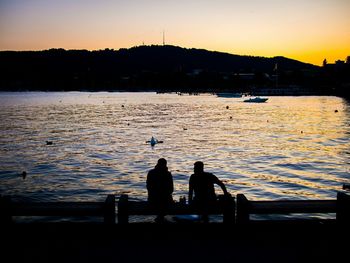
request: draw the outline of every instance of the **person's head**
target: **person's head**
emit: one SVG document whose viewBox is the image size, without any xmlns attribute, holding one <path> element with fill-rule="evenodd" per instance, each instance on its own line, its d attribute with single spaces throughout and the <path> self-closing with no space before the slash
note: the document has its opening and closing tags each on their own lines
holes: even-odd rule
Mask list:
<svg viewBox="0 0 350 263">
<path fill-rule="evenodd" d="M 160 158 L 157 163 L 156 168 L 162 169 L 166 169 L 167 167 L 167 163 L 166 159 L 162 158 Z"/>
<path fill-rule="evenodd" d="M 198 161 L 194 163 L 194 173 L 202 173 L 204 170 L 204 163 L 200 161 Z"/>
</svg>

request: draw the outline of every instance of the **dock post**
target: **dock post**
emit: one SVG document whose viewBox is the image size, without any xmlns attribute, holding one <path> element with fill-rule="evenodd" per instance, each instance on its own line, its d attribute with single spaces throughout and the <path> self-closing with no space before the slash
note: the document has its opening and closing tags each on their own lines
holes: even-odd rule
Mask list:
<svg viewBox="0 0 350 263">
<path fill-rule="evenodd" d="M 244 194 L 237 194 L 237 223 L 240 224 L 244 224 L 249 222 L 249 202 L 247 198 L 246 198 Z"/>
<path fill-rule="evenodd" d="M 109 224 L 115 224 L 115 195 L 108 195 L 105 201 L 104 206 L 104 223 Z"/>
<path fill-rule="evenodd" d="M 350 224 L 350 195 L 344 192 L 338 192 L 337 195 L 336 214 L 336 221 L 340 224 Z"/>
<path fill-rule="evenodd" d="M 224 209 L 223 216 L 223 223 L 226 224 L 234 224 L 235 222 L 235 198 L 231 196 L 223 196 L 223 211 Z"/>
<path fill-rule="evenodd" d="M 118 202 L 118 224 L 127 224 L 128 222 L 128 216 L 129 218 L 128 211 L 128 195 L 121 195 Z"/>
</svg>

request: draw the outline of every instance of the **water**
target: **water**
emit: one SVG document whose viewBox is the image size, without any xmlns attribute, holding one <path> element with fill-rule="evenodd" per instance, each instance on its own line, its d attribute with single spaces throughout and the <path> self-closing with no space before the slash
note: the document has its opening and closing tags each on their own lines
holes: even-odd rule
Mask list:
<svg viewBox="0 0 350 263">
<path fill-rule="evenodd" d="M 180 196 L 187 194 L 189 177 L 193 170 L 193 163 L 198 160 L 204 161 L 206 171 L 212 172 L 225 182 L 230 194 L 244 193 L 249 199 L 258 200 L 287 199 L 331 199 L 336 197 L 336 191 L 341 189 L 343 183 L 349 183 L 350 159 L 350 103 L 339 97 L 270 97 L 266 103 L 243 103 L 241 98 L 219 98 L 213 95 L 181 96 L 173 94 L 140 93 L 36 92 L 19 93 L 0 93 L 0 194 L 11 195 L 15 198 L 35 201 L 102 200 L 110 193 L 118 195 L 128 193 L 132 199 L 147 200 L 145 185 L 147 171 L 154 166 L 159 157 L 167 158 L 169 168 L 173 175 L 175 188 L 174 197 L 177 201 Z M 145 142 L 152 136 L 165 142 L 152 147 Z M 22 170 L 27 172 L 26 180 L 21 177 Z M 46 145 L 46 141 L 52 141 L 52 145 Z"/>
</svg>

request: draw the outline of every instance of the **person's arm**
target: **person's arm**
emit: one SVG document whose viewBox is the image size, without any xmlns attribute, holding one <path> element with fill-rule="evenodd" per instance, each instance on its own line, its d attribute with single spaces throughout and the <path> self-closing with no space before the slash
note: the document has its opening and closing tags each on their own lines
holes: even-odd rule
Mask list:
<svg viewBox="0 0 350 263">
<path fill-rule="evenodd" d="M 174 190 L 173 178 L 171 173 L 169 171 L 169 190 L 170 194 L 172 194 Z"/>
<path fill-rule="evenodd" d="M 189 184 L 189 189 L 188 200 L 189 204 L 191 204 L 193 199 L 193 186 L 192 177 L 190 177 Z"/>
<path fill-rule="evenodd" d="M 224 193 L 224 195 L 230 195 L 227 190 L 223 182 L 221 181 L 219 181 L 218 185 L 220 186 Z"/>
<path fill-rule="evenodd" d="M 149 192 L 149 174 L 147 174 L 146 184 L 146 188 Z"/>
<path fill-rule="evenodd" d="M 146 187 L 149 193 L 150 190 L 151 192 L 152 185 L 151 181 L 151 177 L 150 172 L 148 172 L 147 177 L 146 183 Z"/>
<path fill-rule="evenodd" d="M 220 186 L 224 193 L 224 195 L 230 195 L 227 190 L 223 182 L 214 175 L 215 177 L 215 183 Z"/>
</svg>

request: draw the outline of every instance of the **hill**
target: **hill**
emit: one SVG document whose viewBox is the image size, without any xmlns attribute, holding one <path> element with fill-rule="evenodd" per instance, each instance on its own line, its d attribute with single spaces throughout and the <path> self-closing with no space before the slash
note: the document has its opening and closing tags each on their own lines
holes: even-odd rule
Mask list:
<svg viewBox="0 0 350 263">
<path fill-rule="evenodd" d="M 0 51 L 0 70 L 2 76 L 0 82 L 0 90 L 132 90 L 199 90 L 226 89 L 234 87 L 241 90 L 253 85 L 270 85 L 273 81 L 274 69 L 277 62 L 281 84 L 305 84 L 305 71 L 313 74 L 319 70 L 317 66 L 279 56 L 271 58 L 250 56 L 244 56 L 200 49 L 189 49 L 167 45 L 163 46 L 141 46 L 118 50 L 108 49 L 96 51 L 53 49 L 41 51 Z"/>
<path fill-rule="evenodd" d="M 222 72 L 243 72 L 262 71 L 269 72 L 274 69 L 275 63 L 279 63 L 285 70 L 306 69 L 315 68 L 314 65 L 304 63 L 294 60 L 282 57 L 267 58 L 261 57 L 234 55 L 220 52 L 204 50 L 205 49 L 189 49 L 173 46 L 140 46 L 128 49 L 122 49 L 115 53 L 118 59 L 126 61 L 130 63 L 131 68 L 136 69 L 144 69 L 158 71 L 166 70 L 167 71 L 177 70 L 180 66 L 182 70 L 190 71 L 197 69 L 204 69 L 209 71 Z"/>
</svg>

